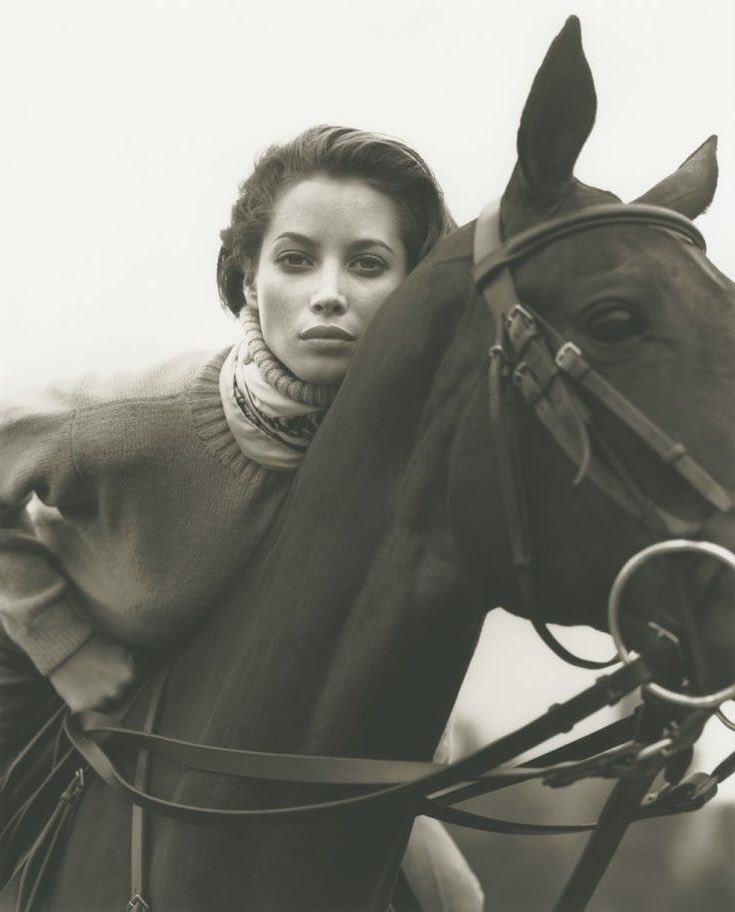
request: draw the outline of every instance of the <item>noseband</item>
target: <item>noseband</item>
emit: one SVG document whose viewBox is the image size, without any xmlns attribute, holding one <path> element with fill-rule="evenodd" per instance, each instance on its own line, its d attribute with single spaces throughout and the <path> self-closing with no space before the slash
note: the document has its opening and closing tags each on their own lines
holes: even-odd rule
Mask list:
<svg viewBox="0 0 735 912">
<path fill-rule="evenodd" d="M 575 343 L 566 340 L 534 310 L 520 303 L 510 267 L 531 257 L 554 241 L 595 228 L 634 225 L 669 232 L 705 251 L 704 237 L 689 219 L 671 210 L 642 204 L 608 204 L 591 207 L 535 226 L 502 242 L 498 203 L 490 203 L 476 222 L 473 276 L 493 319 L 494 335 L 489 351 L 489 414 L 498 464 L 499 482 L 517 582 L 526 613 L 543 641 L 566 662 L 587 668 L 601 668 L 616 662 L 595 662 L 577 657 L 558 642 L 545 624 L 536 591 L 514 417 L 511 381 L 555 441 L 579 469 L 573 483 L 577 485 L 586 477 L 614 503 L 652 532 L 654 538 L 696 536 L 702 526 L 675 515 L 644 494 L 601 435 L 596 435 L 596 452 L 591 447 L 592 416 L 576 389 L 601 404 L 715 511 L 727 512 L 734 506 L 731 496 L 691 455 L 595 370 Z"/>
</svg>

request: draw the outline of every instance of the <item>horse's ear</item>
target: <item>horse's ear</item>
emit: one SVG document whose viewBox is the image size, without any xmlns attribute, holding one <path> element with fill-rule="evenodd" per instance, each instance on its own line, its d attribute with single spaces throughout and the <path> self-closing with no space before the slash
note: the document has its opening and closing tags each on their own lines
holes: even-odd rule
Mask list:
<svg viewBox="0 0 735 912">
<path fill-rule="evenodd" d="M 567 195 L 573 179 L 573 169 L 579 154 L 592 129 L 596 113 L 596 96 L 591 72 L 582 48 L 580 23 L 576 16 L 571 16 L 552 43 L 535 78 L 521 118 L 517 141 L 518 161 L 504 196 L 508 211 L 535 209 L 542 212 Z"/>
<path fill-rule="evenodd" d="M 640 197 L 635 202 L 662 206 L 676 211 L 692 219 L 704 212 L 712 201 L 717 184 L 718 170 L 716 153 L 717 147 L 717 137 L 713 135 L 685 160 L 679 168 Z"/>
</svg>

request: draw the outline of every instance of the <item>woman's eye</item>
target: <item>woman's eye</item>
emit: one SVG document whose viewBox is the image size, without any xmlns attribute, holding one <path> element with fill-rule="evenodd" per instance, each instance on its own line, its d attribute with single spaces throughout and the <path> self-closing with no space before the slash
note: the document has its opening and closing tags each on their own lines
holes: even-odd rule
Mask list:
<svg viewBox="0 0 735 912">
<path fill-rule="evenodd" d="M 277 262 L 288 269 L 294 270 L 298 270 L 310 266 L 310 261 L 306 255 L 302 253 L 293 251 L 289 251 L 278 255 Z"/>
<path fill-rule="evenodd" d="M 619 343 L 635 337 L 639 337 L 645 334 L 648 329 L 647 322 L 639 312 L 627 304 L 610 305 L 605 307 L 596 308 L 586 319 L 583 326 L 583 332 L 597 342 L 609 344 Z"/>
<path fill-rule="evenodd" d="M 363 255 L 352 261 L 351 266 L 362 275 L 372 275 L 381 273 L 386 267 L 385 262 L 379 257 L 372 255 Z"/>
</svg>

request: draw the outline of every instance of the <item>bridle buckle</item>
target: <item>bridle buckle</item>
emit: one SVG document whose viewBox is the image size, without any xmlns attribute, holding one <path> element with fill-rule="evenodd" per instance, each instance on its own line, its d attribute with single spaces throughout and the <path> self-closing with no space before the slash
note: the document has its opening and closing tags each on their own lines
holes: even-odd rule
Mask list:
<svg viewBox="0 0 735 912">
<path fill-rule="evenodd" d="M 532 313 L 521 304 L 517 302 L 508 313 L 505 319 L 509 325 L 519 318 L 527 327 L 535 326 L 536 322 L 535 318 Z"/>
<path fill-rule="evenodd" d="M 555 364 L 559 370 L 575 379 L 577 379 L 582 376 L 588 371 L 590 366 L 584 357 L 582 350 L 574 343 L 570 341 L 566 341 L 558 350 L 554 358 Z"/>
</svg>

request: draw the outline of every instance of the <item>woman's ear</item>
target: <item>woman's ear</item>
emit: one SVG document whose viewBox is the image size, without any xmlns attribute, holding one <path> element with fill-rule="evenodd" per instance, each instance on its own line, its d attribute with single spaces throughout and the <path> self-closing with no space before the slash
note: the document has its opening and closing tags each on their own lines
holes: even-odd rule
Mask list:
<svg viewBox="0 0 735 912">
<path fill-rule="evenodd" d="M 258 310 L 257 293 L 254 281 L 250 282 L 246 279 L 243 284 L 243 293 L 247 306 L 254 310 Z"/>
</svg>

